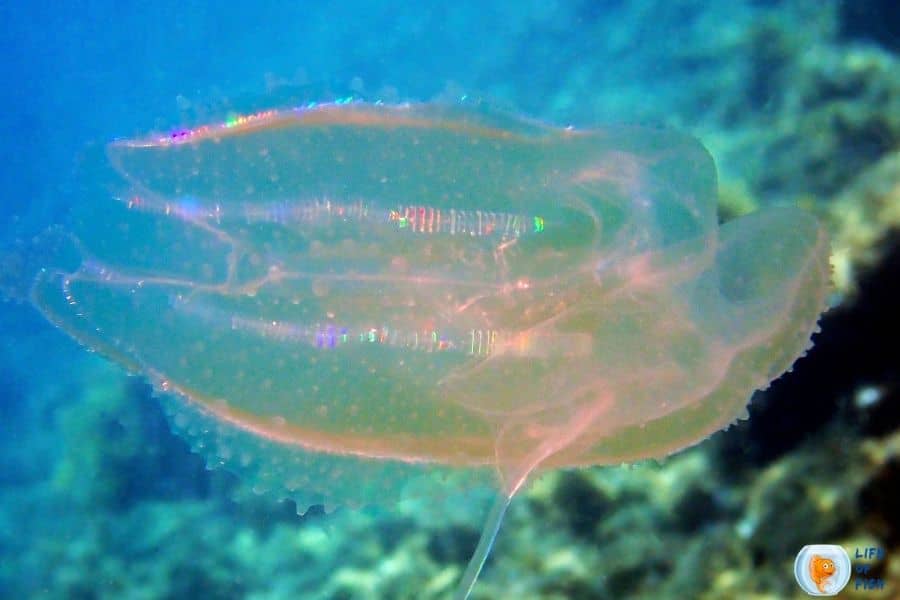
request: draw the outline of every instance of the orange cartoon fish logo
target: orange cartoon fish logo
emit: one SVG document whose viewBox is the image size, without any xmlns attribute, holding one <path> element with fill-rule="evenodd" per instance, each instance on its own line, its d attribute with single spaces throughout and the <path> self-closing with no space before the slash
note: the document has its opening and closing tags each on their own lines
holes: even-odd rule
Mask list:
<svg viewBox="0 0 900 600">
<path fill-rule="evenodd" d="M 829 582 L 827 581 L 835 572 L 836 568 L 833 560 L 815 554 L 811 556 L 809 563 L 809 573 L 811 578 L 820 592 L 826 593 L 825 585 Z"/>
</svg>

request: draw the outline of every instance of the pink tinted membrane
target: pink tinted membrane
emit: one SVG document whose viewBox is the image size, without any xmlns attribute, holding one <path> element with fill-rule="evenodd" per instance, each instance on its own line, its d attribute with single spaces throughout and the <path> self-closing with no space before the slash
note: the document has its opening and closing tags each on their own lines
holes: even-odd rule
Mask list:
<svg viewBox="0 0 900 600">
<path fill-rule="evenodd" d="M 821 307 L 825 286 L 817 225 L 797 211 L 774 212 L 720 231 L 715 214 L 715 170 L 708 153 L 693 139 L 673 132 L 624 127 L 574 131 L 445 107 L 348 104 L 259 113 L 217 125 L 112 144 L 109 158 L 133 191 L 121 197 L 133 215 L 159 217 L 189 245 L 171 270 L 142 268 L 142 257 L 120 243 L 88 250 L 84 268 L 65 277 L 64 295 L 76 318 L 53 306 L 56 322 L 97 349 L 139 365 L 196 402 L 228 408 L 229 422 L 275 440 L 261 424 L 275 417 L 292 431 L 292 442 L 324 436 L 330 441 L 308 445 L 326 453 L 354 452 L 396 459 L 426 456 L 455 465 L 456 445 L 476 464 L 494 463 L 508 493 L 517 490 L 533 471 L 552 466 L 581 465 L 663 454 L 698 440 L 736 418 L 750 393 L 801 352 Z M 181 275 L 225 263 L 220 281 L 202 281 Z M 53 290 L 38 283 L 36 297 L 51 312 Z M 159 227 L 147 221 L 148 248 Z"/>
<path fill-rule="evenodd" d="M 285 110 L 267 110 L 233 117 L 221 123 L 190 128 L 178 128 L 166 134 L 128 140 L 116 140 L 115 145 L 138 148 L 162 147 L 192 143 L 228 136 L 252 134 L 268 129 L 300 125 L 310 127 L 319 127 L 331 125 L 370 127 L 400 126 L 410 128 L 431 129 L 437 127 L 445 128 L 450 131 L 461 131 L 487 138 L 508 138 L 514 135 L 511 131 L 459 121 L 447 121 L 440 123 L 429 117 L 416 114 L 417 105 L 370 105 L 349 99 L 328 103 L 317 103 Z"/>
<path fill-rule="evenodd" d="M 74 222 L 83 264 L 73 273 L 42 270 L 31 296 L 46 317 L 78 340 L 173 395 L 174 423 L 212 463 L 224 465 L 259 483 L 293 491 L 299 486 L 332 501 L 373 502 L 442 466 L 455 473 L 493 471 L 498 497 L 457 593 L 466 598 L 488 554 L 510 500 L 536 473 L 552 468 L 614 463 L 669 454 L 703 439 L 743 415 L 750 394 L 784 372 L 808 348 L 828 287 L 827 238 L 816 220 L 797 209 L 766 209 L 719 226 L 716 215 L 716 171 L 711 158 L 697 140 L 666 130 L 620 127 L 576 131 L 460 107 L 339 103 L 233 117 L 222 123 L 112 143 L 107 158 L 124 181 L 120 204 L 91 212 Z"/>
</svg>

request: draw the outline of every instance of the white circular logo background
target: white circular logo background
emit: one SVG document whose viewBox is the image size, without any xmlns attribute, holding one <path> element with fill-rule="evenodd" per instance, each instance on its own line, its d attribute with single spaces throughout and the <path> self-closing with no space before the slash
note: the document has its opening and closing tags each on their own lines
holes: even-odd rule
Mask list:
<svg viewBox="0 0 900 600">
<path fill-rule="evenodd" d="M 851 575 L 851 562 L 847 553 L 841 546 L 820 544 L 804 546 L 797 555 L 794 565 L 794 572 L 797 583 L 807 593 L 812 596 L 833 596 L 840 592 L 847 584 Z M 821 589 L 813 579 L 810 569 L 810 564 L 814 557 L 819 557 L 832 561 L 834 565 L 834 572 L 820 583 Z"/>
</svg>

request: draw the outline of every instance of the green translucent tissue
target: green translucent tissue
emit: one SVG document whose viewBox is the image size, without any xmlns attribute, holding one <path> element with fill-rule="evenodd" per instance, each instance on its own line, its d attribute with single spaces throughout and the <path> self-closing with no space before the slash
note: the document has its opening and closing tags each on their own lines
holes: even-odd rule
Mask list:
<svg viewBox="0 0 900 600">
<path fill-rule="evenodd" d="M 175 425 L 215 462 L 239 472 L 253 485 L 302 502 L 371 502 L 438 474 L 494 482 L 499 498 L 459 592 L 461 598 L 471 590 L 510 499 L 533 474 L 550 468 L 605 464 L 666 455 L 701 440 L 740 417 L 752 392 L 782 374 L 807 349 L 828 289 L 827 239 L 814 218 L 795 208 L 767 209 L 719 226 L 716 217 L 716 171 L 711 157 L 695 139 L 670 131 L 620 126 L 580 131 L 453 107 L 346 104 L 258 114 L 195 130 L 113 143 L 108 150 L 114 202 L 87 197 L 75 228 L 83 263 L 73 274 L 46 269 L 34 284 L 33 301 L 47 317 L 78 340 L 151 381 L 164 395 Z"/>
</svg>

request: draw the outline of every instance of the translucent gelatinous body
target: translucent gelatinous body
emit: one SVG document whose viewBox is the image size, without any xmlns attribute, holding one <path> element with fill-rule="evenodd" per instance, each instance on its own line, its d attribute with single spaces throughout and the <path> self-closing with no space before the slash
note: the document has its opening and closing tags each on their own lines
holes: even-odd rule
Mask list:
<svg viewBox="0 0 900 600">
<path fill-rule="evenodd" d="M 668 131 L 624 127 L 575 132 L 448 107 L 350 105 L 265 113 L 234 124 L 111 144 L 107 154 L 119 177 L 115 203 L 91 197 L 78 234 L 85 259 L 76 273 L 44 272 L 34 286 L 34 301 L 47 316 L 75 337 L 174 394 L 183 429 L 215 438 L 204 443 L 222 461 L 278 486 L 368 501 L 383 492 L 362 482 L 360 463 L 380 482 L 400 482 L 424 465 L 494 472 L 502 492 L 511 497 L 531 473 L 544 468 L 609 463 L 667 454 L 699 440 L 737 418 L 752 392 L 785 371 L 808 345 L 827 288 L 826 238 L 814 219 L 795 209 L 768 210 L 717 226 L 715 167 L 705 149 L 692 138 Z"/>
</svg>

